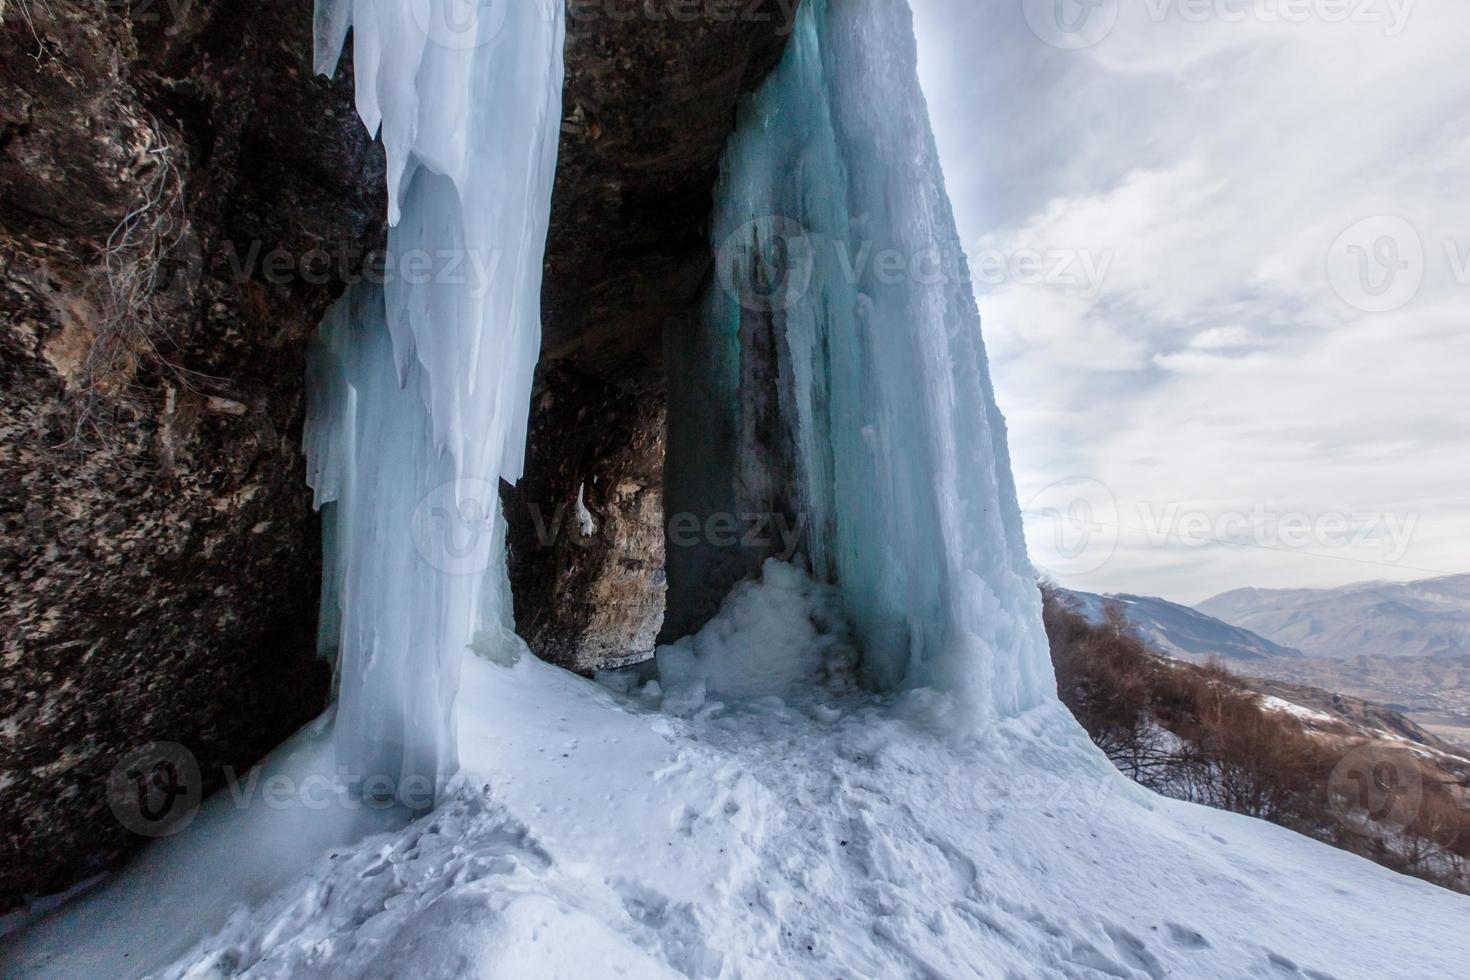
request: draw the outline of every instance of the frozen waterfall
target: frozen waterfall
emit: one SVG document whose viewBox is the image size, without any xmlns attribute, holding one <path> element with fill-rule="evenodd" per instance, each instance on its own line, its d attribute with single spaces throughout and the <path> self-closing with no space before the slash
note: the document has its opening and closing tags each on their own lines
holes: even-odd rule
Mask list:
<svg viewBox="0 0 1470 980">
<path fill-rule="evenodd" d="M 746 109 L 726 154 L 715 202 L 716 279 L 697 324 L 671 334 L 670 511 L 785 514 L 805 530 L 801 554 L 817 578 L 837 584 L 875 687 L 933 686 L 958 692 L 980 720 L 1021 711 L 1049 693 L 1049 666 L 1009 468 L 1003 422 L 993 402 L 976 310 L 918 82 L 909 7 L 901 0 L 843 3 L 809 0 L 783 63 Z M 519 476 L 539 330 L 539 289 L 560 114 L 562 9 L 556 0 L 482 6 L 454 0 L 320 2 L 316 22 L 319 70 L 330 72 L 351 26 L 359 113 L 387 147 L 390 231 L 382 286 L 356 285 L 328 316 L 310 366 L 309 475 L 327 529 L 322 644 L 337 656 L 339 765 L 410 802 L 426 802 L 455 769 L 453 706 L 462 654 L 510 631 L 497 481 Z M 767 555 L 730 554 L 704 545 L 669 551 L 671 587 L 718 599 Z"/>
<path fill-rule="evenodd" d="M 1013 715 L 1054 694 L 1037 590 L 1026 553 L 1002 418 L 994 402 L 975 300 L 918 81 L 911 14 L 905 0 L 806 0 L 784 61 L 746 109 L 726 153 L 717 191 L 713 238 L 719 265 L 700 323 L 669 335 L 670 401 L 669 513 L 777 514 L 805 528 L 802 551 L 816 577 L 836 583 L 862 646 L 869 680 L 876 687 L 930 686 L 953 691 L 972 709 L 972 722 Z M 765 552 L 705 546 L 669 550 L 670 596 L 713 598 L 758 567 Z M 707 601 L 679 622 L 690 629 L 714 611 Z"/>
<path fill-rule="evenodd" d="M 334 736 L 339 764 L 365 787 L 422 807 L 456 769 L 453 709 L 461 658 L 477 637 L 497 638 L 510 622 L 503 600 L 504 551 L 497 481 L 520 477 L 533 371 L 539 353 L 541 277 L 560 122 L 564 25 L 562 0 L 485 4 L 451 0 L 316 0 L 316 69 L 331 74 L 351 26 L 357 107 L 366 127 L 380 134 L 387 154 L 390 233 L 380 278 L 353 286 L 327 317 L 309 366 L 309 407 L 305 438 L 309 479 L 324 517 L 323 645 L 336 654 L 338 705 Z"/>
</svg>

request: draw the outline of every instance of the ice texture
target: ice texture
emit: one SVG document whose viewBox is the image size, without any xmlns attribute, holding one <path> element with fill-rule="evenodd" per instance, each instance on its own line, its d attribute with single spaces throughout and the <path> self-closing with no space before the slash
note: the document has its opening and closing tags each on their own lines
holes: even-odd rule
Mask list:
<svg viewBox="0 0 1470 980">
<path fill-rule="evenodd" d="M 810 1 L 803 5 L 785 60 L 743 113 L 723 160 L 712 233 L 719 266 L 700 328 L 670 341 L 681 360 L 671 375 L 670 508 L 702 514 L 792 508 L 806 527 L 803 554 L 817 577 L 837 584 L 864 651 L 868 681 L 880 688 L 929 686 L 954 691 L 971 707 L 970 723 L 1014 715 L 1055 694 L 1033 572 L 1027 557 L 1003 422 L 994 400 L 977 309 L 918 80 L 911 14 L 904 0 Z M 698 587 L 714 573 L 688 564 L 722 560 L 695 551 L 671 555 L 670 590 Z M 769 436 L 773 415 L 782 434 Z"/>
<path fill-rule="evenodd" d="M 498 592 L 505 562 L 497 484 L 521 475 L 533 368 L 539 352 L 541 278 L 559 131 L 563 65 L 563 5 L 557 0 L 480 4 L 454 0 L 318 0 L 315 19 L 316 69 L 331 72 L 351 27 L 357 106 L 364 125 L 381 136 L 388 161 L 389 230 L 383 276 L 354 286 L 328 314 L 310 361 L 308 417 L 304 439 L 315 502 L 324 512 L 323 647 L 336 653 L 339 705 L 335 736 L 340 764 L 357 773 L 389 776 L 403 798 L 408 780 L 427 781 L 438 791 L 455 769 L 453 708 L 461 658 L 480 630 L 494 636 L 505 630 L 508 611 Z"/>
</svg>

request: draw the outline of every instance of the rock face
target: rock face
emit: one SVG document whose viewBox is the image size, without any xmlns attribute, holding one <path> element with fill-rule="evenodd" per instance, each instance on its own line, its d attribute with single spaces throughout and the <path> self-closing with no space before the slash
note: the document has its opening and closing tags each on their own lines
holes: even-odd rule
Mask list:
<svg viewBox="0 0 1470 980">
<path fill-rule="evenodd" d="M 0 503 L 0 904 L 65 887 L 102 867 L 136 840 L 111 814 L 103 789 L 108 772 L 131 750 L 155 741 L 180 743 L 198 760 L 205 792 L 221 784 L 224 766 L 246 767 L 325 705 L 330 674 L 313 654 L 320 551 L 299 455 L 303 350 L 341 275 L 334 260 L 381 237 L 381 157 L 352 113 L 350 78 L 331 85 L 309 77 L 310 9 L 294 1 L 135 6 L 122 5 L 52 0 L 7 5 L 0 45 Z"/>
<path fill-rule="evenodd" d="M 665 332 L 681 333 L 711 269 L 709 218 L 714 181 L 740 96 L 754 89 L 778 62 L 796 15 L 795 0 L 695 3 L 655 0 L 639 5 L 569 2 L 563 125 L 543 296 L 544 339 L 540 389 L 534 399 L 527 476 L 506 497 L 518 629 L 539 655 L 582 672 L 649 655 L 661 621 L 664 593 L 663 461 L 666 423 L 665 371 L 679 371 L 678 363 L 665 364 Z M 547 543 L 548 518 L 574 512 L 579 486 L 598 530 L 580 541 L 574 519 Z"/>
<path fill-rule="evenodd" d="M 544 660 L 584 672 L 649 658 L 665 614 L 662 482 L 666 401 L 656 389 L 629 390 L 591 376 L 579 375 L 563 364 L 544 367 L 533 404 L 532 451 L 521 487 L 505 494 L 506 513 L 510 516 L 510 570 L 516 607 L 518 632 Z"/>
<path fill-rule="evenodd" d="M 383 237 L 383 159 L 354 114 L 349 64 L 330 82 L 310 77 L 311 5 L 294 0 L 149 4 L 6 0 L 0 32 L 0 701 L 0 909 L 68 886 L 104 867 L 140 840 L 116 818 L 105 793 L 108 774 L 142 745 L 178 742 L 198 763 L 204 793 L 256 759 L 325 705 L 330 674 L 314 653 L 320 545 L 300 462 L 304 350 L 322 313 Z M 689 309 L 707 272 L 709 195 L 736 100 L 776 63 L 793 16 L 790 2 L 593 4 L 569 0 L 566 109 L 545 287 L 545 344 L 526 481 L 507 498 L 519 625 L 540 654 L 583 670 L 648 648 L 663 612 L 662 464 L 665 412 L 661 333 Z M 553 516 L 561 506 L 566 527 L 543 545 L 533 515 Z"/>
</svg>

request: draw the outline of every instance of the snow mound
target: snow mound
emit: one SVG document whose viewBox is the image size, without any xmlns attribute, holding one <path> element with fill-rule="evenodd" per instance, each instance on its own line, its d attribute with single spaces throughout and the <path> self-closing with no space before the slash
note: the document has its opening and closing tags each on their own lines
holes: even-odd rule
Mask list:
<svg viewBox="0 0 1470 980">
<path fill-rule="evenodd" d="M 838 688 L 851 684 L 857 661 L 850 630 L 842 614 L 840 594 L 835 588 L 815 582 L 803 569 L 772 558 L 764 562 L 761 580 L 740 582 L 724 602 L 718 615 L 696 634 L 657 649 L 656 660 L 665 709 L 684 715 L 704 705 L 707 696 L 747 699 L 787 697 L 824 681 Z"/>
</svg>

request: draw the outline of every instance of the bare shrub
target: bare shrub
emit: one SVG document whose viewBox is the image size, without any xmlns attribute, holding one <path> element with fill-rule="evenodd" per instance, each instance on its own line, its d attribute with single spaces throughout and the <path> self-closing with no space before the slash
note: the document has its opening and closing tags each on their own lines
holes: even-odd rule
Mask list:
<svg viewBox="0 0 1470 980">
<path fill-rule="evenodd" d="M 1357 801 L 1333 798 L 1333 775 L 1344 758 L 1369 744 L 1366 739 L 1308 731 L 1296 717 L 1267 709 L 1243 681 L 1217 662 L 1196 665 L 1169 660 L 1151 651 L 1116 606 L 1107 608 L 1100 623 L 1094 623 L 1069 606 L 1052 587 L 1043 585 L 1045 617 L 1060 698 L 1119 769 L 1139 783 L 1166 795 L 1271 821 L 1391 867 L 1461 891 L 1470 890 L 1470 795 L 1410 752 L 1391 745 L 1399 766 L 1417 767 L 1406 775 L 1420 791 L 1407 821 L 1389 820 Z"/>
<path fill-rule="evenodd" d="M 141 367 L 170 376 L 185 388 L 194 388 L 193 380 L 204 376 L 181 367 L 166 351 L 177 346 L 168 329 L 160 295 L 168 260 L 184 233 L 186 225 L 183 174 L 176 160 L 181 152 L 162 125 L 154 119 L 140 161 L 141 179 L 133 205 L 107 238 L 97 266 L 84 292 L 96 315 L 91 343 L 79 373 L 76 415 L 71 436 L 63 445 L 80 445 L 88 432 L 106 442 L 106 414 L 109 408 L 135 388 Z"/>
</svg>

